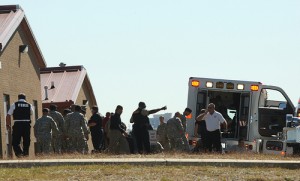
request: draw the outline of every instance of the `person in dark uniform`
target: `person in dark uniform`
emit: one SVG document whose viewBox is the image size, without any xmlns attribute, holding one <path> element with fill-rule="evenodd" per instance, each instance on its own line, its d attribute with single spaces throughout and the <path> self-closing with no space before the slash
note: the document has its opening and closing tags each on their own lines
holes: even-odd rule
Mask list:
<svg viewBox="0 0 300 181">
<path fill-rule="evenodd" d="M 150 124 L 148 116 L 149 114 L 153 114 L 157 112 L 162 110 L 166 110 L 167 108 L 165 105 L 164 107 L 157 109 L 149 110 L 149 111 L 144 108 L 146 108 L 146 104 L 144 102 L 140 102 L 139 105 L 138 109 L 133 112 L 130 122 L 135 124 L 133 124 L 133 133 L 135 137 L 137 144 L 138 153 L 142 154 L 143 153 L 150 153 L 150 143 L 148 130 L 152 128 Z"/>
<path fill-rule="evenodd" d="M 91 112 L 92 110 L 92 115 L 88 122 L 88 125 L 90 128 L 92 140 L 93 145 L 94 149 L 94 153 L 100 152 L 100 150 L 102 142 L 103 137 L 102 128 L 102 119 L 99 112 L 98 113 L 98 108 L 97 106 L 93 106 Z"/>
<path fill-rule="evenodd" d="M 207 134 L 206 124 L 205 120 L 197 121 L 196 119 L 195 126 L 194 134 L 197 138 L 199 134 L 201 139 L 201 142 L 200 146 L 204 149 L 205 153 L 207 150 L 207 136 L 208 132 Z M 207 110 L 203 109 L 200 112 L 200 114 L 206 113 L 204 112 Z"/>
<path fill-rule="evenodd" d="M 14 124 L 12 128 L 12 143 L 13 149 L 17 157 L 25 156 L 29 156 L 30 138 L 30 132 L 31 124 L 30 126 L 31 121 L 30 117 L 33 112 L 32 106 L 28 103 L 26 102 L 26 98 L 25 94 L 22 93 L 18 95 L 18 101 L 11 105 L 6 117 L 6 125 L 8 130 L 10 130 L 11 128 L 11 116 L 13 116 Z M 22 146 L 23 144 L 23 149 L 21 149 L 20 145 L 21 141 L 21 137 L 23 141 Z"/>
<path fill-rule="evenodd" d="M 129 144 L 128 143 L 126 138 L 128 135 L 126 131 L 126 125 L 123 124 L 121 120 L 121 115 L 123 112 L 123 107 L 119 105 L 116 107 L 115 114 L 111 117 L 110 122 L 110 126 L 109 137 L 110 143 L 109 143 L 107 151 L 110 153 L 119 154 L 129 154 L 130 152 Z"/>
</svg>

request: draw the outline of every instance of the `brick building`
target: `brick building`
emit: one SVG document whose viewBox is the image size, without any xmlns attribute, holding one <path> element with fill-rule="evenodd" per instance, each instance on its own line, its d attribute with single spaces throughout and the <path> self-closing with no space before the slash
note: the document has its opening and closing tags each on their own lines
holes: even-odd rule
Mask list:
<svg viewBox="0 0 300 181">
<path fill-rule="evenodd" d="M 59 67 L 49 67 L 40 69 L 41 83 L 42 103 L 43 107 L 49 108 L 51 104 L 56 104 L 58 107 L 58 111 L 63 114 L 63 110 L 70 107 L 74 104 L 79 105 L 86 109 L 86 116 L 88 119 L 91 115 L 91 107 L 97 104 L 96 100 L 86 69 L 82 66 L 63 66 Z"/>
<path fill-rule="evenodd" d="M 79 105 L 86 109 L 86 117 L 88 120 L 91 116 L 91 110 L 92 106 L 97 105 L 96 99 L 86 70 L 83 66 L 64 66 L 59 67 L 52 67 L 44 68 L 40 70 L 41 77 L 42 103 L 43 107 L 49 108 L 51 104 L 57 105 L 58 111 L 63 114 L 63 110 L 70 107 L 74 104 Z M 89 150 L 93 150 L 91 139 L 89 139 L 88 144 Z"/>
<path fill-rule="evenodd" d="M 12 5 L 10 6 L 0 6 L 0 83 L 0 117 L 1 127 L 0 132 L 1 140 L 0 154 L 5 158 L 12 154 L 10 145 L 8 146 L 9 141 L 5 123 L 6 112 L 7 112 L 11 104 L 17 101 L 17 95 L 22 92 L 26 94 L 27 101 L 34 106 L 35 111 L 31 118 L 33 126 L 35 120 L 42 115 L 41 111 L 42 107 L 40 75 L 39 69 L 47 67 L 45 61 L 29 25 L 24 12 L 18 5 Z M 33 129 L 31 132 L 31 137 L 30 156 L 34 155 L 34 140 Z"/>
</svg>

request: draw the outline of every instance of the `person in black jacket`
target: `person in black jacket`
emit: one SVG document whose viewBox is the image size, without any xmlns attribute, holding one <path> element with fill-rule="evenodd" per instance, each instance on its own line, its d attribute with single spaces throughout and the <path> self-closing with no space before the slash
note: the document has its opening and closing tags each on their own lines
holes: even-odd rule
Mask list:
<svg viewBox="0 0 300 181">
<path fill-rule="evenodd" d="M 149 110 L 149 111 L 144 108 L 146 108 L 146 104 L 144 102 L 140 102 L 139 105 L 138 109 L 133 112 L 130 122 L 135 124 L 133 124 L 133 133 L 135 137 L 137 145 L 138 153 L 142 154 L 143 153 L 150 153 L 150 143 L 148 130 L 151 129 L 152 129 L 152 126 L 150 124 L 148 116 L 149 114 L 153 114 L 157 112 L 162 110 L 166 110 L 167 108 L 165 105 L 164 107 L 157 109 Z"/>
<path fill-rule="evenodd" d="M 18 101 L 11 105 L 6 117 L 6 126 L 9 131 L 11 130 L 11 114 L 13 117 L 14 123 L 12 133 L 12 144 L 14 152 L 17 157 L 25 156 L 29 156 L 30 138 L 31 120 L 30 118 L 33 111 L 32 106 L 28 103 L 26 102 L 26 98 L 25 94 L 22 93 L 18 95 Z M 23 141 L 23 149 L 20 148 L 21 138 Z"/>
<path fill-rule="evenodd" d="M 90 127 L 91 134 L 93 146 L 94 148 L 93 152 L 95 153 L 100 152 L 100 150 L 102 142 L 103 137 L 102 126 L 102 119 L 99 112 L 98 113 L 98 108 L 97 106 L 93 106 L 91 112 L 92 110 L 92 115 L 88 122 L 88 126 Z"/>
<path fill-rule="evenodd" d="M 129 154 L 130 152 L 129 146 L 126 138 L 128 135 L 126 132 L 125 128 L 122 124 L 121 117 L 120 117 L 123 111 L 123 107 L 119 105 L 116 107 L 115 114 L 111 117 L 110 122 L 110 129 L 108 135 L 110 141 L 109 142 L 108 149 L 106 150 L 110 153 L 119 154 Z"/>
</svg>

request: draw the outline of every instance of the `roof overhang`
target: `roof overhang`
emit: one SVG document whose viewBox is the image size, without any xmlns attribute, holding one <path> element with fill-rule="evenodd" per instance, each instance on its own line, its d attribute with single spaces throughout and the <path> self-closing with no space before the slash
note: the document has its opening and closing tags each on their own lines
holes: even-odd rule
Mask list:
<svg viewBox="0 0 300 181">
<path fill-rule="evenodd" d="M 30 47 L 33 51 L 33 52 L 37 59 L 37 62 L 40 68 L 44 68 L 46 67 L 46 63 L 36 40 L 28 22 L 26 18 L 25 13 L 22 8 L 18 5 L 8 5 L 6 6 L 0 6 L 0 14 L 7 14 L 5 18 L 0 25 L 0 52 L 3 52 L 5 48 L 9 42 L 11 38 L 18 28 L 20 26 L 25 33 L 28 38 L 29 43 Z"/>
</svg>

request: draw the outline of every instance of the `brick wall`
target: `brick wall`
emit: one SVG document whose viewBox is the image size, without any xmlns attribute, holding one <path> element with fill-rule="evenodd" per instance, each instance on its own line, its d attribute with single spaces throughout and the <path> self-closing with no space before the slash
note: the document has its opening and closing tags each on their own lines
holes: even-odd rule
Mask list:
<svg viewBox="0 0 300 181">
<path fill-rule="evenodd" d="M 1 132 L 2 156 L 6 159 L 6 137 L 5 133 L 6 131 L 5 122 L 5 118 L 3 102 L 3 94 L 6 94 L 10 96 L 10 104 L 14 103 L 17 99 L 17 95 L 22 92 L 26 94 L 27 101 L 31 104 L 33 104 L 33 100 L 37 101 L 38 117 L 42 115 L 41 113 L 42 109 L 41 94 L 39 72 L 39 68 L 37 63 L 36 58 L 30 46 L 29 42 L 26 38 L 24 33 L 20 27 L 19 27 L 1 54 L 0 59 L 2 66 L 0 70 L 0 110 Z M 34 156 L 34 139 L 33 130 L 32 128 L 31 133 L 30 158 Z M 29 44 L 29 48 L 28 53 L 19 53 L 19 46 L 24 44 Z M 35 120 L 35 116 L 33 115 L 31 116 L 32 122 L 31 124 L 33 128 Z"/>
</svg>

